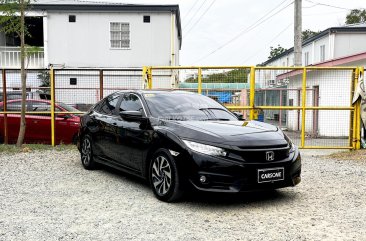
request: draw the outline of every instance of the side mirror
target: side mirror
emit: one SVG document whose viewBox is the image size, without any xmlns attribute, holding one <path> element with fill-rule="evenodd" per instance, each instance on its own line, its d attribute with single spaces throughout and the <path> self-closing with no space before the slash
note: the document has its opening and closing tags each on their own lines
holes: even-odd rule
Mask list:
<svg viewBox="0 0 366 241">
<path fill-rule="evenodd" d="M 120 114 L 121 117 L 126 120 L 141 120 L 145 119 L 140 111 L 121 111 Z"/>
<path fill-rule="evenodd" d="M 238 119 L 239 120 L 245 120 L 245 118 L 244 118 L 242 113 L 238 112 L 232 112 Z"/>
</svg>

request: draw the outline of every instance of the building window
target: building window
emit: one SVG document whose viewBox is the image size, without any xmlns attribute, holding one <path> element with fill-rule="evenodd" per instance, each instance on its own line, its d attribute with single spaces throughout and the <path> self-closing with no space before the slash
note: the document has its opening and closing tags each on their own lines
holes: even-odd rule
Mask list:
<svg viewBox="0 0 366 241">
<path fill-rule="evenodd" d="M 70 78 L 70 85 L 77 85 L 77 78 Z"/>
<path fill-rule="evenodd" d="M 305 52 L 304 57 L 304 62 L 305 66 L 308 66 L 309 64 L 309 52 Z"/>
<path fill-rule="evenodd" d="M 150 16 L 146 15 L 144 16 L 143 17 L 143 22 L 146 23 L 150 23 Z"/>
<path fill-rule="evenodd" d="M 130 48 L 130 27 L 129 23 L 111 22 L 110 25 L 110 44 L 111 48 L 115 48 L 119 49 L 124 48 Z"/>
<path fill-rule="evenodd" d="M 76 22 L 76 16 L 74 15 L 69 15 L 69 22 Z"/>
<path fill-rule="evenodd" d="M 324 62 L 325 60 L 325 45 L 321 45 L 320 48 L 320 62 Z"/>
</svg>

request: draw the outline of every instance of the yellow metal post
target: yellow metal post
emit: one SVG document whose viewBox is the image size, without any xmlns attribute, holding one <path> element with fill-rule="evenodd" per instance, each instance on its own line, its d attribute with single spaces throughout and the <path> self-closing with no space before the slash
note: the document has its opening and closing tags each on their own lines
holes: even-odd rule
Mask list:
<svg viewBox="0 0 366 241">
<path fill-rule="evenodd" d="M 301 133 L 301 148 L 304 148 L 305 144 L 305 133 L 306 109 L 306 77 L 307 71 L 306 73 L 306 68 L 303 68 L 302 81 L 302 108 Z"/>
<path fill-rule="evenodd" d="M 51 145 L 54 146 L 55 146 L 55 89 L 54 74 L 54 70 L 52 66 L 51 65 L 50 72 L 50 78 L 51 96 Z"/>
<path fill-rule="evenodd" d="M 147 80 L 148 82 L 147 73 L 147 67 L 145 66 L 143 66 L 142 75 L 142 88 L 144 89 L 146 88 L 148 83 Z"/>
<path fill-rule="evenodd" d="M 251 67 L 250 70 L 250 120 L 252 120 L 254 119 L 254 115 L 255 97 L 255 67 Z"/>
<path fill-rule="evenodd" d="M 198 68 L 198 94 L 201 94 L 202 92 L 202 69 L 200 68 Z"/>
<path fill-rule="evenodd" d="M 148 66 L 147 71 L 148 85 L 148 89 L 152 89 L 152 69 L 153 68 L 149 67 Z"/>
<path fill-rule="evenodd" d="M 353 113 L 352 134 L 352 147 L 354 151 L 357 147 L 357 126 L 357 120 L 359 117 L 358 111 L 359 113 L 358 101 L 353 105 L 354 109 Z M 355 71 L 354 78 L 353 83 L 354 81 L 353 88 L 353 93 L 354 93 L 357 87 L 359 74 L 359 68 L 356 68 Z M 351 98 L 353 98 L 352 96 Z"/>
</svg>

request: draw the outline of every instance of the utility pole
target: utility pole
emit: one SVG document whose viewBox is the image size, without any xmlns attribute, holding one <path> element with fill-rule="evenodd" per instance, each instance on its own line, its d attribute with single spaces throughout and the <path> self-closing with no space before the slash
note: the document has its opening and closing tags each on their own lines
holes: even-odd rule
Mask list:
<svg viewBox="0 0 366 241">
<path fill-rule="evenodd" d="M 302 64 L 302 0 L 294 0 L 294 66 L 301 66 Z"/>
</svg>

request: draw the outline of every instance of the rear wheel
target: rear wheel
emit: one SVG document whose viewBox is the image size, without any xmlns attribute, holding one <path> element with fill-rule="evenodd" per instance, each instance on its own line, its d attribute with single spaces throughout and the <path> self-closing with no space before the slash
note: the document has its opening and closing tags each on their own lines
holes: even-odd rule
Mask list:
<svg viewBox="0 0 366 241">
<path fill-rule="evenodd" d="M 182 196 L 183 192 L 181 182 L 178 171 L 177 166 L 173 158 L 170 154 L 167 149 L 158 149 L 155 153 L 151 162 L 149 171 L 149 175 L 150 181 L 154 194 L 158 199 L 162 201 L 169 202 L 177 201 Z"/>
<path fill-rule="evenodd" d="M 95 163 L 93 159 L 92 142 L 92 141 L 91 137 L 87 134 L 82 138 L 81 147 L 81 160 L 82 164 L 85 169 L 90 170 L 95 169 L 96 164 Z"/>
</svg>

